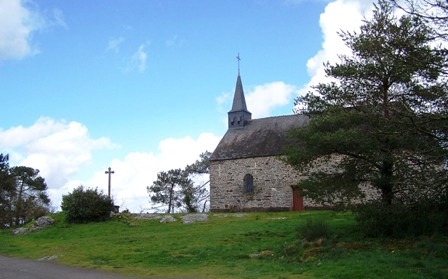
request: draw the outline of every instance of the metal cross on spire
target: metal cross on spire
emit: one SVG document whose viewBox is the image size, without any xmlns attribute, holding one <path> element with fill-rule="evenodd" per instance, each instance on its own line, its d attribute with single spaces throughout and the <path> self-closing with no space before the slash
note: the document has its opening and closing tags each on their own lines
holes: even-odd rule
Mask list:
<svg viewBox="0 0 448 279">
<path fill-rule="evenodd" d="M 111 168 L 110 166 L 106 172 L 105 170 L 105 174 L 108 174 L 108 196 L 110 200 L 111 197 L 111 174 L 114 174 L 114 171 L 111 170 Z"/>
<path fill-rule="evenodd" d="M 238 61 L 238 75 L 240 75 L 240 61 L 241 59 L 239 53 L 238 53 L 237 57 L 236 57 Z"/>
</svg>

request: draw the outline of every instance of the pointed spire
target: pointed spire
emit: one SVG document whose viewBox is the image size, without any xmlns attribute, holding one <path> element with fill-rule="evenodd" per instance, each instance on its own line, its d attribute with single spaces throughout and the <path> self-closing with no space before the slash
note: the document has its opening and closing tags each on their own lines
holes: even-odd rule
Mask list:
<svg viewBox="0 0 448 279">
<path fill-rule="evenodd" d="M 233 103 L 232 107 L 231 112 L 240 111 L 247 111 L 247 109 L 244 92 L 240 75 L 238 75 L 236 84 L 234 96 Z"/>
<path fill-rule="evenodd" d="M 247 124 L 248 120 L 251 120 L 251 113 L 247 109 L 242 83 L 240 75 L 240 69 L 239 64 L 240 60 L 239 53 L 237 57 L 238 61 L 238 75 L 235 90 L 233 102 L 231 111 L 229 111 L 228 116 L 228 128 L 234 128 L 243 127 Z"/>
</svg>

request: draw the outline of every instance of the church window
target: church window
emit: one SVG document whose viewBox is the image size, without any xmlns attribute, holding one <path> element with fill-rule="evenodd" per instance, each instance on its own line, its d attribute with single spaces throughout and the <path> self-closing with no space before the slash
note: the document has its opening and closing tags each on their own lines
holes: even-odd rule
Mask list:
<svg viewBox="0 0 448 279">
<path fill-rule="evenodd" d="M 252 193 L 253 191 L 253 176 L 250 174 L 246 174 L 243 180 L 244 182 L 244 189 L 245 193 Z"/>
</svg>

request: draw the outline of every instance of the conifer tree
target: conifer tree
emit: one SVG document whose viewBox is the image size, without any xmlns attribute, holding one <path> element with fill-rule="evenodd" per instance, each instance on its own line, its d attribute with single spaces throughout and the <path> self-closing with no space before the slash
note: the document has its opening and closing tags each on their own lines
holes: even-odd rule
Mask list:
<svg viewBox="0 0 448 279">
<path fill-rule="evenodd" d="M 387 205 L 398 199 L 412 201 L 431 193 L 447 191 L 447 169 L 443 167 L 448 155 L 448 116 L 447 108 L 448 100 L 446 79 L 443 74 L 446 70 L 447 49 L 433 45 L 434 33 L 418 16 L 406 15 L 399 18 L 394 16 L 391 4 L 384 0 L 376 3 L 372 19 L 365 19 L 359 32 L 341 32 L 340 36 L 352 51 L 351 55 L 341 56 L 338 64 L 326 64 L 326 73 L 333 81 L 316 85 L 307 95 L 297 98 L 295 102 L 296 112 L 310 115 L 310 122 L 307 127 L 291 131 L 291 137 L 298 143 L 289 147 L 286 153 L 286 161 L 304 173 L 308 177 L 297 185 L 307 196 L 320 201 L 334 202 L 338 198 L 362 197 L 361 185 L 369 185 L 379 192 L 382 202 Z M 332 167 L 324 169 L 321 162 L 333 162 Z"/>
</svg>

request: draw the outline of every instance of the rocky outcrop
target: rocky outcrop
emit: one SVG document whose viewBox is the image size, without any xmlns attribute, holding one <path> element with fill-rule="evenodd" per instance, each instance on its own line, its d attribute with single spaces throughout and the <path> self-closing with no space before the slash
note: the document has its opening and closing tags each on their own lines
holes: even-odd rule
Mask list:
<svg viewBox="0 0 448 279">
<path fill-rule="evenodd" d="M 38 218 L 34 224 L 30 227 L 27 228 L 23 227 L 15 229 L 12 232 L 13 235 L 19 235 L 33 232 L 54 224 L 54 219 L 49 216 L 43 216 L 39 218 Z"/>
</svg>

